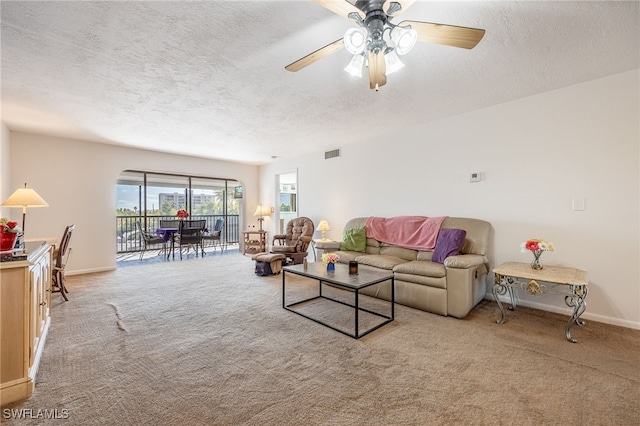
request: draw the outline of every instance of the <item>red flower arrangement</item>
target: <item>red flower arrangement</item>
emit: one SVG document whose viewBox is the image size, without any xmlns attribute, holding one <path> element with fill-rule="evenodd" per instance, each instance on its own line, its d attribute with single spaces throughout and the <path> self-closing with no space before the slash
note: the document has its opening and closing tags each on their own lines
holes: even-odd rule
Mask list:
<svg viewBox="0 0 640 426">
<path fill-rule="evenodd" d="M 177 211 L 176 216 L 177 218 L 182 219 L 189 217 L 189 214 L 185 209 L 181 209 Z"/>
<path fill-rule="evenodd" d="M 9 221 L 5 218 L 1 218 L 0 221 L 0 232 L 5 232 L 16 233 L 20 232 L 20 227 L 17 225 L 19 225 L 17 221 Z"/>
<path fill-rule="evenodd" d="M 528 250 L 533 252 L 540 251 L 554 251 L 554 247 L 552 243 L 545 240 L 537 239 L 529 239 L 521 244 L 521 252 L 525 252 Z"/>
<path fill-rule="evenodd" d="M 540 262 L 540 258 L 541 254 L 545 251 L 554 251 L 554 247 L 553 243 L 545 240 L 537 239 L 530 239 L 526 241 L 521 243 L 521 252 L 531 251 L 534 255 L 534 259 L 531 264 L 531 269 L 544 269 Z"/>
</svg>

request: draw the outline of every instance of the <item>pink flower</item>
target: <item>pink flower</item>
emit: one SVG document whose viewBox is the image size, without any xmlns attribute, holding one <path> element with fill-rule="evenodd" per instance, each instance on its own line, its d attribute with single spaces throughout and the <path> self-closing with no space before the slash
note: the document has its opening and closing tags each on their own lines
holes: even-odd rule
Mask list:
<svg viewBox="0 0 640 426">
<path fill-rule="evenodd" d="M 532 240 L 530 240 L 526 242 L 526 246 L 525 247 L 526 249 L 531 251 L 535 251 L 539 250 L 539 246 L 538 241 Z"/>
<path fill-rule="evenodd" d="M 554 245 L 550 242 L 545 240 L 537 239 L 530 239 L 521 243 L 521 252 L 524 253 L 527 251 L 535 252 L 550 251 L 554 251 Z"/>
<path fill-rule="evenodd" d="M 323 253 L 321 257 L 322 262 L 326 265 L 330 263 L 335 263 L 339 261 L 339 257 L 337 254 L 333 253 Z"/>
</svg>

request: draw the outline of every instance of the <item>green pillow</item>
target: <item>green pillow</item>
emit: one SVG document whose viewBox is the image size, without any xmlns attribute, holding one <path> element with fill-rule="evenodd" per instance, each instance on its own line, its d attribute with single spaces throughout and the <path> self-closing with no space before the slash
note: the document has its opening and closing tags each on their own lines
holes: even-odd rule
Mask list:
<svg viewBox="0 0 640 426">
<path fill-rule="evenodd" d="M 356 228 L 350 229 L 344 231 L 343 240 L 340 247 L 340 250 L 345 251 L 366 252 L 366 230 L 364 226 L 360 228 Z"/>
</svg>

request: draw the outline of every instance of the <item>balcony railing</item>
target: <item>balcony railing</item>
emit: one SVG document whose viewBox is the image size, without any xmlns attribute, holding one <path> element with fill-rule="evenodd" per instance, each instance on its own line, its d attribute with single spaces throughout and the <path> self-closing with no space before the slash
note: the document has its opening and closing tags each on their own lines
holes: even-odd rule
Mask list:
<svg viewBox="0 0 640 426">
<path fill-rule="evenodd" d="M 145 226 L 145 222 L 144 218 L 137 216 L 116 216 L 116 249 L 117 253 L 133 252 L 142 250 L 144 246 L 142 238 L 137 229 L 136 224 L 138 220 Z M 205 219 L 207 229 L 212 230 L 217 220 L 221 219 L 225 220 L 220 241 L 222 245 L 235 244 L 239 243 L 239 215 L 193 215 L 188 219 L 199 220 Z M 146 215 L 146 229 L 152 232 L 159 227 L 160 220 L 174 220 L 175 216 L 159 215 L 158 216 Z"/>
</svg>

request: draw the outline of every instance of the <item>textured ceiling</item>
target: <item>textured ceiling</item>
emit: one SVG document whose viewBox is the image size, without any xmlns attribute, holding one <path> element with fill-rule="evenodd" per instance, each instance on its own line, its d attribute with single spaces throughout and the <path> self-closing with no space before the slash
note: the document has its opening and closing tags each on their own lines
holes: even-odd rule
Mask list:
<svg viewBox="0 0 640 426">
<path fill-rule="evenodd" d="M 285 71 L 284 66 L 341 37 L 353 23 L 310 1 L 229 1 L 105 2 L 83 1 L 59 2 L 1 1 L 2 119 L 10 129 L 253 164 L 340 147 L 345 144 L 499 103 L 625 71 L 640 68 L 640 2 L 444 1 L 418 1 L 394 22 L 409 19 L 486 29 L 485 38 L 472 50 L 419 43 L 403 60 L 405 68 L 388 77 L 388 84 L 378 92 L 368 89 L 368 80 L 351 77 L 343 69 L 351 57 L 344 49 L 295 73 Z"/>
</svg>

